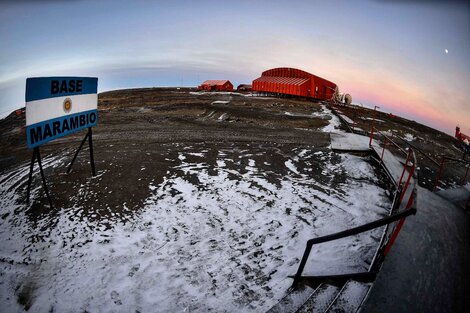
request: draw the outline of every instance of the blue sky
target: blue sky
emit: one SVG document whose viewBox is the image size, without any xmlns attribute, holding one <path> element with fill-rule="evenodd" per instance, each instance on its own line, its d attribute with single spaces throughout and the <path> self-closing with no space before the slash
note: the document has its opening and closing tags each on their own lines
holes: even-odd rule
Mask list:
<svg viewBox="0 0 470 313">
<path fill-rule="evenodd" d="M 24 90 L 26 77 L 61 75 L 87 75 L 99 77 L 99 91 L 129 87 L 164 86 L 194 86 L 206 79 L 230 79 L 234 84 L 250 82 L 267 69 L 280 66 L 297 67 L 338 83 L 340 90 L 352 93 L 354 101 L 370 106 L 379 105 L 382 110 L 414 119 L 451 134 L 457 123 L 467 132 L 470 128 L 470 57 L 470 5 L 465 1 L 405 1 L 401 0 L 351 1 L 137 1 L 83 1 L 75 0 L 23 1 L 0 1 L 0 114 L 24 105 Z"/>
</svg>

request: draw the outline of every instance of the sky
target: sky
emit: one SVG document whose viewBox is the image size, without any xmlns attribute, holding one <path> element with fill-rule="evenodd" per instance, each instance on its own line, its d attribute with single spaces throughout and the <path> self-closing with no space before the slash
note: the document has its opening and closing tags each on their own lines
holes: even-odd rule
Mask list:
<svg viewBox="0 0 470 313">
<path fill-rule="evenodd" d="M 25 83 L 27 77 L 50 76 L 94 76 L 99 78 L 99 91 L 136 87 L 169 86 L 195 86 L 207 79 L 230 79 L 233 84 L 248 83 L 260 76 L 262 71 L 276 67 L 292 67 L 301 69 L 334 82 L 339 86 L 340 91 L 350 93 L 355 103 L 371 107 L 378 105 L 381 110 L 411 119 L 453 135 L 458 124 L 464 132 L 470 133 L 470 1 L 409 0 L 319 1 L 204 1 L 150 1 L 26 0 L 8 1 L 0 0 L 0 116 L 24 105 Z"/>
</svg>

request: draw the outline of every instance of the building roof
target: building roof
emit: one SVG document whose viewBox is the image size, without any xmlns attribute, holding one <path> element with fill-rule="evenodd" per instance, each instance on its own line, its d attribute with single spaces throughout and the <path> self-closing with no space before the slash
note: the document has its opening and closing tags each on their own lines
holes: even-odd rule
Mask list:
<svg viewBox="0 0 470 313">
<path fill-rule="evenodd" d="M 262 76 L 254 80 L 256 82 L 277 83 L 284 84 L 297 85 L 301 85 L 309 81 L 311 79 L 307 78 L 298 78 L 286 77 L 266 76 Z"/>
<path fill-rule="evenodd" d="M 205 81 L 200 85 L 223 85 L 227 82 L 231 83 L 230 82 L 229 80 L 207 80 Z"/>
<path fill-rule="evenodd" d="M 326 85 L 330 85 L 331 88 L 335 88 L 336 84 L 332 82 L 320 77 L 310 73 L 306 72 L 305 71 L 293 68 L 288 68 L 282 67 L 284 68 L 275 68 L 267 70 L 262 73 L 262 77 L 278 77 L 301 78 L 310 78 L 316 81 L 316 82 L 321 81 L 322 84 Z"/>
</svg>

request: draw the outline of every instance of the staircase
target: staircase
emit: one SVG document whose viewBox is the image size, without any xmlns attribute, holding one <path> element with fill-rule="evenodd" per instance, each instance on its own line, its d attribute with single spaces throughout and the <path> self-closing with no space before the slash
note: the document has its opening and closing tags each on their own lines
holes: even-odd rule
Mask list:
<svg viewBox="0 0 470 313">
<path fill-rule="evenodd" d="M 330 283 L 322 283 L 315 288 L 310 287 L 305 285 L 300 288 L 290 292 L 266 313 L 282 313 L 286 312 L 297 313 L 321 313 L 332 312 L 330 313 L 344 312 L 349 313 L 358 311 L 372 284 L 360 282 L 355 280 L 349 280 L 341 285 L 337 285 Z"/>
</svg>

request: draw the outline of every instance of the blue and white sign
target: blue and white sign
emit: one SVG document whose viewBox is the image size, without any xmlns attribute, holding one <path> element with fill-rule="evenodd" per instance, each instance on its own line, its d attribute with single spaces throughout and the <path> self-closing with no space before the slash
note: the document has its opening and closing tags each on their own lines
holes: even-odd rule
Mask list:
<svg viewBox="0 0 470 313">
<path fill-rule="evenodd" d="M 34 148 L 45 143 L 83 129 L 97 125 L 98 114 L 97 113 L 97 78 L 89 77 L 43 77 L 39 78 L 27 78 L 26 83 L 26 120 L 27 142 L 29 148 Z"/>
</svg>

